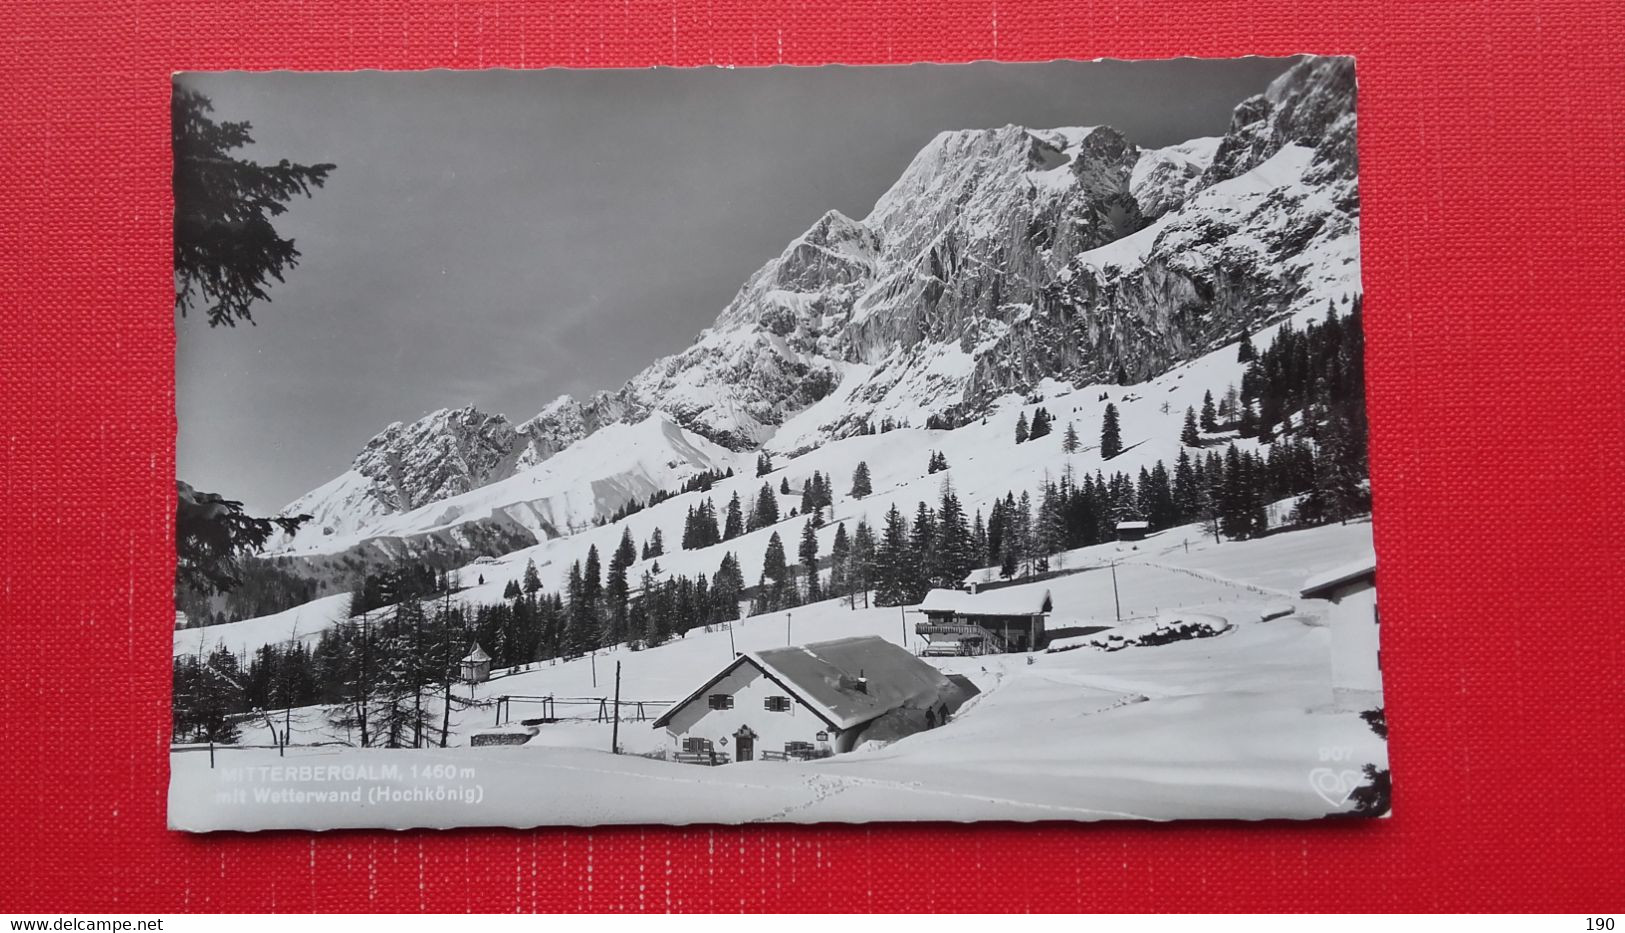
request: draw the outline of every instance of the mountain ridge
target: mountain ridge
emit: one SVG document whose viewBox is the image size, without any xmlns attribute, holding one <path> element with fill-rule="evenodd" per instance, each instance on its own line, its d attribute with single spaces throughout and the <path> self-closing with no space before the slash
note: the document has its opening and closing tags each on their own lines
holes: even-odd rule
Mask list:
<svg viewBox="0 0 1625 933">
<path fill-rule="evenodd" d="M 395 423 L 368 442 L 349 471 L 287 507 L 343 521 L 347 533 L 532 471 L 610 426 L 663 418 L 672 483 L 703 468 L 674 450 L 703 441 L 724 450 L 803 449 L 869 429 L 882 418 L 916 426 L 933 415 L 955 421 L 975 417 L 1002 395 L 1031 392 L 1041 381 L 1142 381 L 1238 333 L 1359 289 L 1353 64 L 1351 59 L 1310 57 L 1237 106 L 1226 134 L 1145 150 L 1109 126 L 946 130 L 927 142 L 863 219 L 829 210 L 753 274 L 690 347 L 656 360 L 618 389 L 578 399 L 565 394 L 517 425 L 471 406 L 438 410 L 411 424 Z M 617 509 L 613 494 L 593 508 Z"/>
</svg>

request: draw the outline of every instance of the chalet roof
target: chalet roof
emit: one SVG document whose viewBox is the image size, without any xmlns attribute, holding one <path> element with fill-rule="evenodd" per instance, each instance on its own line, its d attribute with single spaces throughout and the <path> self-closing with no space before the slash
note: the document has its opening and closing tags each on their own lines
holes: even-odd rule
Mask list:
<svg viewBox="0 0 1625 933">
<path fill-rule="evenodd" d="M 476 641 L 468 654 L 461 661 L 465 663 L 479 663 L 490 662 L 492 659 Z"/>
<path fill-rule="evenodd" d="M 1376 560 L 1374 552 L 1367 552 L 1359 558 L 1307 579 L 1300 590 L 1302 596 L 1308 598 L 1325 596 L 1341 585 L 1366 576 L 1375 576 Z"/>
<path fill-rule="evenodd" d="M 985 591 L 973 594 L 954 589 L 931 589 L 917 609 L 927 612 L 950 612 L 969 615 L 1005 616 L 1029 616 L 1051 611 L 1053 607 L 1049 589 L 1035 586 L 1017 586 Z"/>
<path fill-rule="evenodd" d="M 938 670 L 905 649 L 876 636 L 859 636 L 742 654 L 692 694 L 670 708 L 652 724 L 657 728 L 666 724 L 672 716 L 741 664 L 750 663 L 834 728 L 844 730 L 876 718 L 892 710 L 912 706 L 928 707 L 945 698 L 957 697 L 959 688 Z"/>
<path fill-rule="evenodd" d="M 1119 530 L 1144 530 L 1149 529 L 1150 525 L 1149 521 L 1137 520 L 1131 521 L 1120 521 L 1116 523 L 1115 528 Z"/>
</svg>

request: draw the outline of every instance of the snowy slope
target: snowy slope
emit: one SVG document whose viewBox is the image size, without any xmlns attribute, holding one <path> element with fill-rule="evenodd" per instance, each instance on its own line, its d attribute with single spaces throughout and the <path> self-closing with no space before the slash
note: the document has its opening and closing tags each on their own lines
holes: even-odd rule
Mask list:
<svg viewBox="0 0 1625 933">
<path fill-rule="evenodd" d="M 223 647 L 245 660 L 262 646 L 269 644 L 285 644 L 292 640 L 314 643 L 323 631 L 348 617 L 350 593 L 341 593 L 318 599 L 279 613 L 230 623 L 176 630 L 173 639 L 173 652 L 176 657 L 189 654 L 204 657 L 217 647 Z"/>
<path fill-rule="evenodd" d="M 787 460 L 803 430 L 802 421 L 819 417 L 814 407 L 782 429 L 789 451 L 770 443 L 778 470 L 762 479 L 747 467 L 707 492 L 683 494 L 637 513 L 619 523 L 547 541 L 465 569 L 460 575 L 465 583 L 483 574 L 486 585 L 469 590 L 470 599 L 494 603 L 509 580 L 519 580 L 527 561 L 535 560 L 545 588 L 561 589 L 571 562 L 584 558 L 589 545 L 608 555 L 626 527 L 639 545 L 660 527 L 669 551 L 657 560 L 664 571 L 687 575 L 714 573 L 726 551 L 739 557 L 747 583 L 755 584 L 768 539 L 775 531 L 792 553 L 806 519 L 786 517 L 776 525 L 706 549 L 678 551 L 686 511 L 708 497 L 722 513 L 732 495 L 738 494 L 746 511 L 765 480 L 775 490 L 788 477 L 793 494 L 780 497 L 781 516 L 799 505 L 801 485 L 817 471 L 831 477 L 835 503 L 817 534 L 821 553 L 828 554 L 839 522 L 851 533 L 859 519 L 878 529 L 892 503 L 911 517 L 918 502 L 937 503 L 944 481 L 951 483 L 968 513 L 987 512 L 995 498 L 1038 489 L 1046 478 L 1057 479 L 1069 465 L 1077 474 L 1124 471 L 1132 475 L 1160 460 L 1171 468 L 1181 450 L 1179 435 L 1186 407 L 1200 407 L 1205 390 L 1218 396 L 1242 374 L 1234 345 L 1228 345 L 1143 384 L 1134 386 L 1041 384 L 1042 401 L 1030 403 L 1015 397 L 1003 397 L 985 418 L 953 430 L 904 429 L 831 441 Z M 1126 451 L 1108 461 L 1099 456 L 1098 435 L 1107 402 L 1119 408 Z M 1023 414 L 1030 420 L 1040 404 L 1057 418 L 1052 434 L 1017 446 L 1013 441 L 1016 422 Z M 860 500 L 848 496 L 852 474 L 859 461 L 870 467 L 873 494 Z M 1069 456 L 1061 448 L 1068 423 L 1075 425 L 1082 440 L 1081 450 Z M 943 451 L 951 468 L 928 476 L 926 459 L 931 450 Z M 1256 440 L 1235 439 L 1242 450 L 1256 449 Z M 648 564 L 640 561 L 630 570 L 636 580 Z M 1253 339 L 1266 343 L 1274 328 L 1267 328 Z"/>
<path fill-rule="evenodd" d="M 471 533 L 490 526 L 508 529 L 524 540 L 537 540 L 566 534 L 636 498 L 645 498 L 656 490 L 675 486 L 698 472 L 730 469 L 740 455 L 682 429 L 661 413 L 635 423 L 616 423 L 572 445 L 553 457 L 525 465 L 502 479 L 401 512 L 375 508 L 355 470 L 345 474 L 289 509 L 314 508 L 317 517 L 272 552 L 290 555 L 339 552 L 374 539 L 401 539 L 445 533 L 456 543 L 475 548 Z"/>
<path fill-rule="evenodd" d="M 478 788 L 478 806 L 387 802 L 381 808 L 207 804 L 222 778 L 199 752 L 172 755 L 171 824 L 187 828 L 310 826 L 318 819 L 337 825 L 532 825 L 548 823 L 900 820 L 1316 817 L 1348 807 L 1313 779 L 1330 747 L 1351 770 L 1366 762 L 1387 767 L 1382 742 L 1330 692 L 1330 646 L 1320 604 L 1298 600 L 1295 612 L 1263 622 L 1261 609 L 1280 601 L 1266 594 L 1283 546 L 1312 554 L 1309 564 L 1336 563 L 1370 546 L 1369 526 L 1350 524 L 1220 545 L 1198 539 L 1176 548 L 1172 531 L 1123 556 L 1117 584 L 1127 617 L 1187 606 L 1228 620 L 1230 632 L 1213 638 L 1111 652 L 1080 650 L 1050 655 L 939 659 L 932 663 L 975 680 L 983 692 L 948 725 L 880 748 L 813 762 L 762 762 L 712 769 L 607 754 L 610 725 L 586 721 L 547 724 L 526 748 L 369 751 L 294 749 L 279 763 L 275 751 L 231 750 L 224 764 L 397 764 L 449 764 L 475 773 L 454 783 Z M 850 610 L 834 601 L 794 609 L 788 634 L 783 614 L 746 619 L 731 631 L 701 632 L 641 653 L 621 650 L 497 677 L 474 691 L 482 702 L 503 694 L 607 697 L 613 664 L 622 664 L 622 696 L 631 701 L 671 700 L 686 694 L 740 651 L 859 633 L 913 642 L 897 609 Z M 1047 581 L 1059 613 L 1109 619 L 1114 604 L 1109 573 L 1097 570 Z M 659 748 L 662 737 L 645 722 L 622 722 L 621 742 L 631 752 Z M 455 744 L 490 724 L 494 706 L 477 706 L 454 716 Z M 294 727 L 309 742 L 324 723 L 319 710 L 301 710 Z M 591 711 L 561 704 L 559 715 L 592 717 Z M 515 702 L 515 718 L 539 713 Z M 245 742 L 263 739 L 250 723 Z"/>
<path fill-rule="evenodd" d="M 861 519 L 878 529 L 892 504 L 911 517 L 918 502 L 937 503 L 944 482 L 950 483 L 970 516 L 1011 492 L 1033 491 L 1069 467 L 1079 475 L 1123 471 L 1132 475 L 1160 460 L 1171 468 L 1182 448 L 1178 440 L 1186 407 L 1200 408 L 1204 391 L 1220 396 L 1226 386 L 1239 381 L 1242 370 L 1232 343 L 1135 386 L 1040 384 L 1041 400 L 1030 402 L 1010 395 L 999 400 L 985 418 L 952 430 L 905 429 L 832 441 L 791 456 L 822 414 L 816 405 L 789 421 L 769 448 L 778 468 L 766 478 L 756 478 L 751 454 L 738 455 L 686 432 L 658 415 L 636 425 L 617 424 L 504 481 L 406 513 L 375 517 L 369 533 L 313 542 L 303 554 L 351 546 L 371 535 L 390 542 L 401 536 L 450 533 L 499 521 L 543 540 L 494 557 L 483 557 L 460 568 L 461 598 L 470 604 L 497 602 L 509 581 L 520 581 L 527 561 L 535 561 L 545 590 L 562 591 L 570 565 L 595 546 L 605 560 L 627 528 L 639 546 L 659 528 L 669 550 L 655 561 L 634 562 L 628 575 L 634 582 L 656 562 L 665 573 L 714 574 L 725 553 L 736 554 L 748 584 L 756 583 L 769 537 L 776 532 L 792 555 L 806 519 L 788 516 L 775 525 L 705 549 L 679 550 L 687 510 L 710 498 L 720 516 L 736 493 L 746 512 L 765 481 L 775 492 L 787 477 L 793 493 L 778 499 L 784 517 L 799 505 L 801 484 L 816 471 L 830 477 L 835 503 L 817 534 L 821 554 L 829 554 L 838 524 L 845 522 L 849 535 Z M 681 494 L 606 526 L 564 524 L 665 485 L 702 468 L 733 466 L 737 476 L 717 482 L 710 491 Z M 1120 410 L 1125 452 L 1107 461 L 1098 454 L 1098 433 L 1108 401 Z M 1030 419 L 1041 404 L 1057 419 L 1051 435 L 1019 445 L 1012 442 L 1018 417 Z M 850 478 L 859 461 L 870 468 L 873 494 L 860 500 L 849 496 Z M 1068 424 L 1077 428 L 1083 446 L 1070 456 L 1061 448 Z M 933 449 L 946 455 L 949 470 L 929 476 L 926 460 Z M 1255 450 L 1258 442 L 1222 434 L 1215 441 Z M 1092 559 L 1086 550 L 1061 556 L 1061 566 Z M 1266 344 L 1274 327 L 1255 333 L 1255 343 Z M 1290 568 L 1305 566 L 1295 558 L 1281 565 Z M 1290 590 L 1293 580 L 1281 580 L 1279 589 Z M 1142 545 L 1167 540 L 1167 532 Z"/>
</svg>

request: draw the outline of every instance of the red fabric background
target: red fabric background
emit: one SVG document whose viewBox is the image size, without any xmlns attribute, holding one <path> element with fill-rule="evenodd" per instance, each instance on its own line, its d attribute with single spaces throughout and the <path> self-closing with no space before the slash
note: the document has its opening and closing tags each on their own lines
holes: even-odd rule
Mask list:
<svg viewBox="0 0 1625 933">
<path fill-rule="evenodd" d="M 1625 288 L 1625 20 L 1610 2 L 1505 0 L 1466 4 L 1228 0 L 847 3 L 719 0 L 510 2 L 10 0 L 1 6 L 0 185 L 0 617 L 0 911 L 352 910 L 1385 909 L 1625 910 L 1625 620 L 1619 596 L 1625 553 Z M 165 831 L 174 426 L 166 105 L 171 70 L 692 65 L 1263 54 L 1346 52 L 1359 57 L 1364 255 L 1373 449 L 1396 815 L 1384 824 L 924 826 L 432 832 L 190 837 Z"/>
</svg>

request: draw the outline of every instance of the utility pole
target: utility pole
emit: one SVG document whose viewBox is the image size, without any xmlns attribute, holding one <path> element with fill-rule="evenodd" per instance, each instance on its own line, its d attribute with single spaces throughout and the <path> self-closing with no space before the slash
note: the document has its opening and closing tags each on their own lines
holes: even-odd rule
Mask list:
<svg viewBox="0 0 1625 933">
<path fill-rule="evenodd" d="M 730 658 L 737 656 L 737 651 L 735 647 L 733 628 L 733 622 L 731 621 L 727 623 L 727 628 L 730 640 Z"/>
<path fill-rule="evenodd" d="M 596 648 L 589 652 L 592 675 L 592 685 L 595 690 L 598 687 L 596 675 Z"/>
<path fill-rule="evenodd" d="M 621 669 L 621 662 L 617 660 L 615 671 L 614 706 L 612 733 L 612 754 L 620 754 L 618 742 Z"/>
<path fill-rule="evenodd" d="M 907 648 L 908 633 L 906 615 L 906 610 L 904 606 L 900 604 L 899 608 L 902 633 L 901 647 Z"/>
<path fill-rule="evenodd" d="M 792 644 L 791 624 L 792 622 L 792 613 L 788 612 L 786 614 L 786 630 L 787 646 Z"/>
<path fill-rule="evenodd" d="M 1113 584 L 1114 598 L 1114 602 L 1116 610 L 1116 619 L 1119 623 L 1122 621 L 1120 600 L 1117 579 L 1116 570 L 1117 562 L 1114 560 L 1111 565 L 1111 572 Z"/>
</svg>

